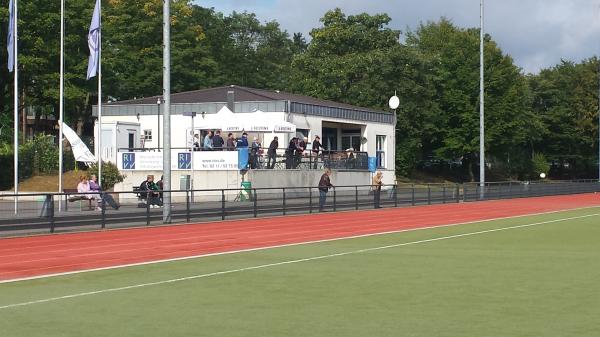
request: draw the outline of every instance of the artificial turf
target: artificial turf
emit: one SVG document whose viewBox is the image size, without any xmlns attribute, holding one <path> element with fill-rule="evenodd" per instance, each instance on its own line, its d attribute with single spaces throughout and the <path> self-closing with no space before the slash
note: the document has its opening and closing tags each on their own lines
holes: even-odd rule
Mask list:
<svg viewBox="0 0 600 337">
<path fill-rule="evenodd" d="M 600 222 L 599 207 L 581 210 L 437 228 L 216 256 L 11 283 L 0 284 L 0 307 L 50 298 L 259 266 L 266 267 L 197 278 L 0 309 L 0 337 L 37 336 L 304 336 L 460 336 L 464 337 L 535 336 L 600 336 Z M 547 221 L 538 225 L 359 252 L 361 250 Z M 303 261 L 298 260 L 349 252 L 355 253 Z"/>
</svg>

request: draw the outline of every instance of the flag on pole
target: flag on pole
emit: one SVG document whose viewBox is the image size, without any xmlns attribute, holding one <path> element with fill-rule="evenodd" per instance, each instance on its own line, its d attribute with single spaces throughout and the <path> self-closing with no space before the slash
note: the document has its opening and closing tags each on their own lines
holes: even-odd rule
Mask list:
<svg viewBox="0 0 600 337">
<path fill-rule="evenodd" d="M 7 42 L 8 60 L 8 69 L 11 73 L 14 69 L 14 46 L 15 38 L 14 40 L 15 12 L 15 7 L 14 0 L 10 0 L 9 5 L 9 22 Z"/>
<path fill-rule="evenodd" d="M 100 16 L 99 9 L 100 4 L 100 0 L 97 0 L 95 6 L 91 23 L 89 30 L 88 37 L 88 44 L 90 52 L 87 74 L 87 80 L 95 77 L 98 71 L 99 54 L 99 50 Z"/>
</svg>

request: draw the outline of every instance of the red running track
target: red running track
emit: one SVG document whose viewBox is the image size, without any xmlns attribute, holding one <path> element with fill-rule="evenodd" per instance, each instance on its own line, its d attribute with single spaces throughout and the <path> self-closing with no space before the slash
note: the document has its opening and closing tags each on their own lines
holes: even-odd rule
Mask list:
<svg viewBox="0 0 600 337">
<path fill-rule="evenodd" d="M 11 280 L 149 262 L 178 258 L 323 240 L 386 232 L 484 220 L 594 206 L 600 206 L 600 194 L 576 195 L 438 205 L 350 212 L 332 213 L 220 222 L 197 225 L 197 224 L 78 233 L 0 239 L 0 281 Z"/>
</svg>

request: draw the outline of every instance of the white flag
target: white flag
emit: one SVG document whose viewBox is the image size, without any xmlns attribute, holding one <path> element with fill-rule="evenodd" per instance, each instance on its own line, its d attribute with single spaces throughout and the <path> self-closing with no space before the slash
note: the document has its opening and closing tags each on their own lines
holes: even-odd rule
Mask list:
<svg viewBox="0 0 600 337">
<path fill-rule="evenodd" d="M 10 0 L 9 5 L 9 21 L 7 41 L 8 61 L 8 69 L 11 73 L 14 69 L 14 44 L 15 40 L 14 36 L 15 12 L 15 5 L 14 0 Z"/>
<path fill-rule="evenodd" d="M 98 71 L 99 54 L 100 46 L 100 0 L 97 0 L 95 6 L 91 23 L 89 30 L 88 37 L 88 44 L 90 52 L 87 74 L 87 79 L 95 77 Z"/>
<path fill-rule="evenodd" d="M 97 161 L 95 156 L 93 155 L 85 144 L 71 128 L 66 124 L 62 122 L 63 129 L 63 133 L 71 145 L 75 160 L 79 162 L 83 162 L 88 164 L 93 163 Z"/>
</svg>

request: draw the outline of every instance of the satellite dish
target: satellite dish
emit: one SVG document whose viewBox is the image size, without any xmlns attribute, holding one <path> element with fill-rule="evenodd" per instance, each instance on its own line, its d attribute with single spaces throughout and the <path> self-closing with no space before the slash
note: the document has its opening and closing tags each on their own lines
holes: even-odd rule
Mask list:
<svg viewBox="0 0 600 337">
<path fill-rule="evenodd" d="M 400 104 L 400 102 L 399 98 L 395 95 L 389 99 L 389 107 L 394 110 L 398 108 Z"/>
</svg>

